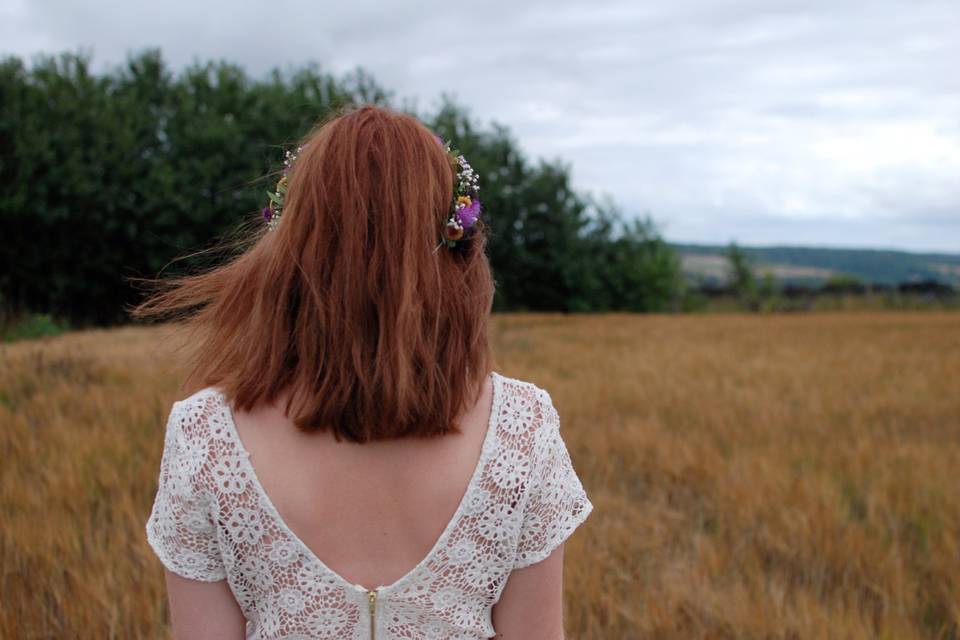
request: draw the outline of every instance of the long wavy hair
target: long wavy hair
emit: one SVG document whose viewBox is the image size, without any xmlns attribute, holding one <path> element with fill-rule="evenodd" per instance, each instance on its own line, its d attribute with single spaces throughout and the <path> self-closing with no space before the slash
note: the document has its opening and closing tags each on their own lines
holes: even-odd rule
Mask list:
<svg viewBox="0 0 960 640">
<path fill-rule="evenodd" d="M 455 171 L 433 133 L 416 118 L 378 106 L 351 107 L 317 126 L 299 143 L 304 147 L 290 172 L 281 221 L 273 232 L 260 225 L 248 237 L 248 248 L 221 265 L 196 274 L 146 279 L 156 290 L 128 311 L 135 320 L 161 316 L 183 321 L 189 371 L 181 392 L 217 386 L 235 409 L 248 410 L 287 391 L 286 414 L 302 432 L 331 429 L 336 439 L 358 442 L 413 436 L 432 437 L 460 431 L 455 419 L 478 400 L 494 362 L 487 332 L 495 285 L 486 252 L 487 226 L 479 219 L 457 246 L 436 248 L 453 199 Z"/>
</svg>

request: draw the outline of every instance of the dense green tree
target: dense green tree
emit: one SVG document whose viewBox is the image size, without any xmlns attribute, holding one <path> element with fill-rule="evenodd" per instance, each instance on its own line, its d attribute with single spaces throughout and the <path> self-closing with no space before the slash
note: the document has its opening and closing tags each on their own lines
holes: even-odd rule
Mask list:
<svg viewBox="0 0 960 640">
<path fill-rule="evenodd" d="M 608 310 L 653 311 L 677 310 L 684 286 L 679 255 L 662 240 L 649 218 L 628 223 L 610 200 L 597 204 L 573 190 L 568 166 L 558 161 L 529 164 L 505 127 L 494 125 L 487 131 L 472 123 L 467 111 L 446 98 L 431 124 L 442 135 L 456 141 L 483 178 L 481 197 L 491 229 L 490 253 L 499 287 L 495 308 L 505 310 L 603 311 Z"/>
<path fill-rule="evenodd" d="M 167 68 L 159 51 L 148 49 L 106 74 L 91 73 L 89 55 L 68 53 L 39 58 L 29 69 L 15 56 L 0 61 L 0 220 L 3 230 L 0 258 L 0 306 L 1 310 L 49 312 L 79 325 L 123 322 L 124 308 L 140 296 L 130 279 L 202 266 L 194 259 L 170 262 L 238 229 L 242 222 L 255 222 L 268 172 L 279 164 L 283 149 L 342 106 L 354 103 L 393 104 L 393 96 L 360 68 L 337 78 L 312 63 L 290 72 L 272 71 L 261 79 L 252 79 L 243 68 L 221 60 L 195 64 L 175 74 Z M 485 219 L 491 227 L 490 255 L 499 288 L 494 308 L 574 311 L 675 309 L 683 286 L 677 254 L 664 243 L 648 219 L 626 222 L 610 202 L 598 205 L 572 188 L 569 167 L 560 161 L 530 163 L 506 126 L 476 124 L 464 107 L 445 97 L 436 111 L 417 115 L 464 152 L 480 175 Z"/>
</svg>

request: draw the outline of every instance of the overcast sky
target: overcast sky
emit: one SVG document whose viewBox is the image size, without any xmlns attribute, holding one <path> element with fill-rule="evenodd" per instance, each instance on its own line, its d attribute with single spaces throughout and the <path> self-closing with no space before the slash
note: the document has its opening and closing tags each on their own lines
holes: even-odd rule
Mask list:
<svg viewBox="0 0 960 640">
<path fill-rule="evenodd" d="M 841 246 L 960 252 L 960 0 L 929 1 L 777 0 L 634 2 L 376 2 L 324 3 L 295 0 L 256 3 L 236 1 L 2 0 L 0 4 L 0 52 L 30 59 L 35 52 L 90 51 L 99 69 L 107 69 L 145 47 L 159 47 L 174 68 L 218 57 L 243 64 L 256 76 L 273 67 L 296 67 L 311 59 L 335 73 L 363 66 L 399 98 L 415 99 L 419 109 L 430 110 L 444 91 L 452 94 L 481 121 L 507 124 L 529 156 L 569 161 L 578 190 L 611 196 L 626 214 L 650 213 L 667 240 L 683 242 Z"/>
</svg>

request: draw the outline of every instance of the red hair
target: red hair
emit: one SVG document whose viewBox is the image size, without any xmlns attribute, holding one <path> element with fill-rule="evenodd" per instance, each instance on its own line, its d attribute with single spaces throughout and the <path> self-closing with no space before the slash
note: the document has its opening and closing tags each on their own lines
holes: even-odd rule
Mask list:
<svg viewBox="0 0 960 640">
<path fill-rule="evenodd" d="M 304 147 L 292 169 L 281 219 L 275 231 L 267 232 L 262 224 L 249 240 L 253 245 L 225 264 L 199 274 L 150 281 L 161 289 L 130 310 L 133 319 L 170 315 L 186 317 L 190 368 L 182 392 L 217 385 L 237 410 L 249 410 L 287 390 L 286 413 L 301 431 L 332 430 L 335 438 L 359 442 L 410 436 L 437 436 L 460 431 L 454 420 L 477 401 L 494 362 L 487 332 L 495 285 L 485 251 L 487 228 L 480 219 L 456 248 L 436 247 L 452 205 L 455 171 L 433 133 L 414 117 L 377 106 L 362 106 L 345 112 L 315 128 L 300 142 Z"/>
</svg>

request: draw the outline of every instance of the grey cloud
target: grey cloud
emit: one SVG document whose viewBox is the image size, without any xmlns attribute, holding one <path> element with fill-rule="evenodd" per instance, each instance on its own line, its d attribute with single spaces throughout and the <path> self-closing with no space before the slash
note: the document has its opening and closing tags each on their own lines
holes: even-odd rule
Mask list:
<svg viewBox="0 0 960 640">
<path fill-rule="evenodd" d="M 287 0 L 271 3 L 126 3 L 113 0 L 92 3 L 15 1 L 3 10 L 1 32 L 5 51 L 22 55 L 91 45 L 100 65 L 121 63 L 127 52 L 158 45 L 174 67 L 215 57 L 239 62 L 255 73 L 314 60 L 337 72 L 364 66 L 401 98 L 414 98 L 425 108 L 444 91 L 452 92 L 480 118 L 508 124 L 529 154 L 571 161 L 578 188 L 610 194 L 629 213 L 652 212 L 669 239 L 707 242 L 730 236 L 750 244 L 802 239 L 809 243 L 960 251 L 960 193 L 954 183 L 960 169 L 960 82 L 954 63 L 960 58 L 960 6 L 954 1 L 739 1 L 601 2 L 376 3 L 367 1 L 336 5 Z"/>
</svg>

